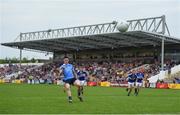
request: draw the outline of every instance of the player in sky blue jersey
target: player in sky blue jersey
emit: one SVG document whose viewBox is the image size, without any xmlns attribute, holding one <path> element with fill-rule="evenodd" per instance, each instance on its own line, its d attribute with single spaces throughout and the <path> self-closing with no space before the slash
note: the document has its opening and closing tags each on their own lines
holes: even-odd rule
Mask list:
<svg viewBox="0 0 180 115">
<path fill-rule="evenodd" d="M 142 83 L 144 78 L 144 73 L 143 73 L 140 71 L 139 70 L 136 74 L 136 81 L 135 94 L 137 96 L 140 90 L 140 87 L 142 87 Z"/>
<path fill-rule="evenodd" d="M 129 72 L 127 80 L 128 82 L 128 87 L 127 92 L 128 90 L 128 96 L 130 96 L 132 90 L 135 84 L 136 78 L 135 71 L 130 71 L 130 74 Z"/>
<path fill-rule="evenodd" d="M 70 85 L 74 85 L 77 86 L 78 90 L 78 99 L 79 97 L 80 101 L 83 101 L 81 93 L 81 87 L 80 89 L 81 85 L 80 82 L 77 78 L 77 75 L 72 64 L 69 64 L 69 58 L 67 57 L 65 57 L 63 61 L 64 61 L 64 64 L 60 66 L 59 70 L 61 75 L 62 73 L 64 77 L 63 79 L 64 85 L 64 87 L 67 93 L 69 102 L 72 103 L 72 97 L 70 87 Z"/>
<path fill-rule="evenodd" d="M 83 95 L 83 87 L 85 84 L 86 80 L 88 76 L 88 74 L 84 69 L 84 68 L 80 66 L 78 72 L 77 71 L 78 78 L 80 81 L 81 87 L 81 91 Z"/>
</svg>

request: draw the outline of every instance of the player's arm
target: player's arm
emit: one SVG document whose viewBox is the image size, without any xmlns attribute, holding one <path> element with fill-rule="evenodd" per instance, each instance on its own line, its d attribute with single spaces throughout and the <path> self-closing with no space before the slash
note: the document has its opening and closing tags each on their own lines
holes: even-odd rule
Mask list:
<svg viewBox="0 0 180 115">
<path fill-rule="evenodd" d="M 61 67 L 57 69 L 58 71 L 57 76 L 59 77 L 63 74 L 63 70 L 65 70 Z"/>
<path fill-rule="evenodd" d="M 78 77 L 76 72 L 74 68 L 72 69 L 74 77 L 77 79 Z"/>
<path fill-rule="evenodd" d="M 59 75 L 62 75 L 63 71 L 63 68 L 59 68 L 58 71 L 59 69 Z"/>
<path fill-rule="evenodd" d="M 130 73 L 126 73 L 125 77 L 127 77 L 126 80 L 127 82 L 130 78 Z"/>
<path fill-rule="evenodd" d="M 127 82 L 130 78 L 129 76 L 129 74 L 126 79 Z"/>
</svg>

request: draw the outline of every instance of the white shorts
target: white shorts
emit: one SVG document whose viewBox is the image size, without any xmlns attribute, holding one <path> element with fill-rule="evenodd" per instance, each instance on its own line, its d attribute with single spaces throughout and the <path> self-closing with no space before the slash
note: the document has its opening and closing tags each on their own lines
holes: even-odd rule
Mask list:
<svg viewBox="0 0 180 115">
<path fill-rule="evenodd" d="M 78 80 L 80 81 L 80 85 L 83 86 L 84 86 L 86 81 L 84 80 L 82 81 Z"/>
<path fill-rule="evenodd" d="M 134 87 L 135 83 L 133 82 L 128 82 L 128 88 L 130 88 Z"/>
<path fill-rule="evenodd" d="M 138 82 L 136 82 L 136 87 L 142 87 L 142 83 Z"/>
</svg>

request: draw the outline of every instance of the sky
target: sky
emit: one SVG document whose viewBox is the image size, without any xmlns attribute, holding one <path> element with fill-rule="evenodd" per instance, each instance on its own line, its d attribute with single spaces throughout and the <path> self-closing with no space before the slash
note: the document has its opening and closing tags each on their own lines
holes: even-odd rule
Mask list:
<svg viewBox="0 0 180 115">
<path fill-rule="evenodd" d="M 142 18 L 149 17 L 153 17 L 165 15 L 167 24 L 170 31 L 171 35 L 177 38 L 180 38 L 180 0 L 0 0 L 0 43 L 13 42 L 20 33 L 21 32 L 29 32 L 41 30 L 55 29 L 57 28 L 70 27 L 84 25 L 95 24 L 107 22 L 111 22 L 114 20 L 125 20 Z M 12 58 L 14 57 L 19 58 L 19 50 L 3 46 L 0 46 L 0 59 L 8 58 Z M 23 51 L 23 55 L 21 56 L 28 58 L 28 59 L 35 58 L 47 59 L 53 55 L 47 55 L 44 53 L 31 52 L 27 51 Z"/>
</svg>

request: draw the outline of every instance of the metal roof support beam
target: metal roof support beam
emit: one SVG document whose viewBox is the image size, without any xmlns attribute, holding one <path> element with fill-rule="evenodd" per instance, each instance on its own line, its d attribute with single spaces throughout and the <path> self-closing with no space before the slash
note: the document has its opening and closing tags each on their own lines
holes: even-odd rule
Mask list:
<svg viewBox="0 0 180 115">
<path fill-rule="evenodd" d="M 139 19 L 131 20 L 127 20 L 127 21 L 129 24 L 129 29 L 127 30 L 132 31 L 134 31 L 141 30 L 153 32 L 164 34 L 166 33 L 163 33 L 164 29 L 163 31 L 164 27 L 163 28 L 164 22 L 163 23 L 164 18 L 164 14 L 163 16 L 157 17 L 147 18 Z M 165 28 L 168 30 L 168 29 L 167 25 Z M 168 33 L 170 36 L 169 30 Z M 166 22 L 165 23 L 166 25 Z"/>
<path fill-rule="evenodd" d="M 35 48 L 39 50 L 45 51 L 46 50 L 53 52 L 55 50 L 61 51 L 65 51 L 69 49 L 67 48 L 65 48 L 61 46 L 57 46 L 53 44 L 48 44 L 43 42 L 38 42 L 37 41 L 35 42 L 27 43 L 29 42 L 20 43 L 16 43 L 15 45 L 19 47 L 26 48 L 27 48 L 27 45 L 29 49 L 31 47 L 32 49 L 36 49 Z"/>
<path fill-rule="evenodd" d="M 82 26 L 72 27 L 68 28 L 54 29 L 50 29 L 48 30 L 31 32 L 21 33 L 21 37 L 19 37 L 19 36 L 15 39 L 20 41 L 20 39 L 23 41 L 48 39 L 60 38 L 71 37 L 76 37 L 90 35 L 94 35 L 107 33 L 118 32 L 118 31 L 116 28 L 118 22 L 114 21 L 113 22 L 98 24 Z M 143 18 L 144 19 L 127 20 L 127 21 L 129 24 L 129 31 L 133 31 L 142 30 L 152 32 L 161 33 L 162 35 L 163 31 L 163 16 L 159 16 L 161 17 Z M 169 35 L 170 35 L 166 22 L 165 23 L 165 27 Z"/>
<path fill-rule="evenodd" d="M 114 47 L 113 48 L 121 46 L 119 45 L 123 46 L 127 46 L 125 45 L 131 46 L 133 45 L 128 43 L 128 44 L 125 43 L 124 45 L 123 42 L 118 41 L 120 40 L 115 40 L 111 38 L 107 37 L 109 36 L 104 36 L 100 35 L 98 36 L 94 36 L 98 38 L 97 39 L 102 41 L 104 43 L 110 44 Z"/>
<path fill-rule="evenodd" d="M 99 41 L 98 41 L 94 39 L 90 39 L 92 38 L 88 37 L 82 36 L 84 37 L 79 37 L 77 38 L 83 42 L 86 42 L 87 43 L 95 46 L 101 48 L 99 49 L 106 48 L 107 48 L 107 44 L 103 45 L 105 44 L 99 44 Z M 110 45 L 109 47 L 111 47 Z"/>
<path fill-rule="evenodd" d="M 52 51 L 44 51 L 32 49 L 24 48 L 23 50 L 35 52 L 42 53 L 47 53 L 48 52 L 49 54 L 53 54 L 53 52 Z"/>
<path fill-rule="evenodd" d="M 66 39 L 66 41 L 69 41 L 73 43 L 79 44 L 81 46 L 88 48 L 96 49 L 97 47 L 96 46 L 87 44 L 87 42 L 83 42 L 78 40 L 79 39 Z"/>
<path fill-rule="evenodd" d="M 34 41 L 33 44 L 35 43 L 35 44 L 47 47 L 47 46 L 50 47 L 55 46 L 53 47 L 58 47 L 59 50 L 64 50 L 65 48 L 56 44 L 53 44 L 47 41 L 46 42 L 42 41 Z"/>
<path fill-rule="evenodd" d="M 122 38 L 115 36 L 111 36 L 113 35 L 109 36 L 105 36 L 112 39 L 115 39 L 119 41 L 123 40 L 123 42 L 119 42 L 130 46 L 132 46 L 137 47 L 136 43 L 135 45 L 133 41 Z"/>
<path fill-rule="evenodd" d="M 114 43 L 115 44 L 123 46 L 131 46 L 138 47 L 132 42 L 130 42 L 120 38 L 109 36 L 101 35 L 101 37 L 103 37 L 113 41 Z"/>
<path fill-rule="evenodd" d="M 164 36 L 152 33 L 145 33 L 148 35 L 153 37 L 157 37 L 161 39 L 163 39 L 164 37 L 165 41 L 176 43 L 180 43 L 180 40 L 176 39 L 173 39 L 167 36 Z"/>
<path fill-rule="evenodd" d="M 97 38 L 98 37 L 92 36 L 88 36 L 90 37 L 86 37 L 90 40 L 92 40 L 96 42 L 98 43 L 96 44 L 100 45 L 111 48 L 115 46 L 111 44 L 110 43 Z M 99 44 L 99 43 L 100 43 L 101 44 Z"/>
<path fill-rule="evenodd" d="M 144 37 L 141 37 L 141 39 L 137 39 L 137 38 L 131 35 L 127 34 L 123 34 L 123 37 L 128 38 L 129 38 L 133 41 L 135 42 L 133 43 L 146 43 L 152 45 L 157 45 L 155 46 L 160 45 L 156 42 L 158 41 L 152 41 L 152 39 L 145 38 L 144 40 Z M 139 38 L 139 37 L 138 36 L 138 38 Z"/>
<path fill-rule="evenodd" d="M 76 41 L 71 41 L 71 39 L 67 38 L 69 39 L 62 39 L 56 40 L 63 43 L 68 44 L 79 47 L 83 49 L 92 48 L 96 48 L 90 45 L 86 45 Z"/>
<path fill-rule="evenodd" d="M 92 39 L 96 40 L 97 43 L 99 44 L 99 43 L 105 46 L 106 47 L 107 47 L 111 48 L 115 46 L 116 45 L 111 43 L 113 42 L 106 41 L 98 37 L 92 36 L 94 37 L 89 38 Z"/>
<path fill-rule="evenodd" d="M 126 34 L 127 36 L 131 36 L 132 38 L 136 37 L 137 38 L 141 38 L 143 41 L 144 39 L 155 43 L 159 42 L 158 43 L 160 44 L 161 43 L 161 39 L 157 39 L 154 37 L 149 36 L 146 32 L 141 31 L 139 31 L 143 33 L 130 34 Z M 143 36 L 144 36 L 144 37 L 143 38 Z M 147 36 L 148 36 L 148 37 L 147 38 Z"/>
<path fill-rule="evenodd" d="M 36 44 L 32 45 L 34 44 L 29 45 L 31 44 L 23 44 L 27 47 L 25 48 L 38 50 L 45 51 L 53 52 L 54 49 L 49 47 L 44 47 L 43 45 L 39 45 L 38 48 Z"/>
<path fill-rule="evenodd" d="M 42 43 L 47 46 L 47 45 L 50 46 L 54 46 L 59 47 L 63 50 L 64 49 L 76 50 L 78 48 L 73 46 L 72 46 L 68 44 L 62 43 L 56 41 L 46 40 L 47 41 L 43 40 L 42 41 L 38 41 L 38 43 L 42 44 Z M 59 43 L 61 44 L 56 44 Z M 37 41 L 36 40 L 36 42 L 37 42 Z M 45 41 L 45 42 L 44 43 L 44 41 Z"/>
<path fill-rule="evenodd" d="M 164 47 L 165 37 L 163 37 L 162 40 L 161 53 L 161 71 L 164 71 Z M 163 21 L 162 28 L 162 34 L 165 34 L 165 23 L 166 23 L 165 19 L 165 15 L 162 17 L 163 19 L 162 23 Z"/>
<path fill-rule="evenodd" d="M 95 45 L 98 43 L 92 43 L 91 39 L 90 41 L 88 40 L 84 40 L 87 38 L 83 38 L 79 37 L 75 39 L 72 38 L 71 40 L 72 42 L 76 42 L 80 43 L 91 46 L 96 49 L 103 48 L 101 46 Z M 94 41 L 93 40 L 93 42 L 94 42 Z"/>
<path fill-rule="evenodd" d="M 106 33 L 114 32 L 115 28 L 116 28 L 117 22 L 113 21 L 114 22 L 99 24 L 83 26 L 73 27 L 69 28 L 55 29 L 51 29 L 43 31 L 29 32 L 25 33 L 21 33 L 22 35 L 22 41 L 34 40 L 43 39 L 61 38 L 66 37 L 73 37 L 77 36 L 92 35 Z"/>
</svg>

